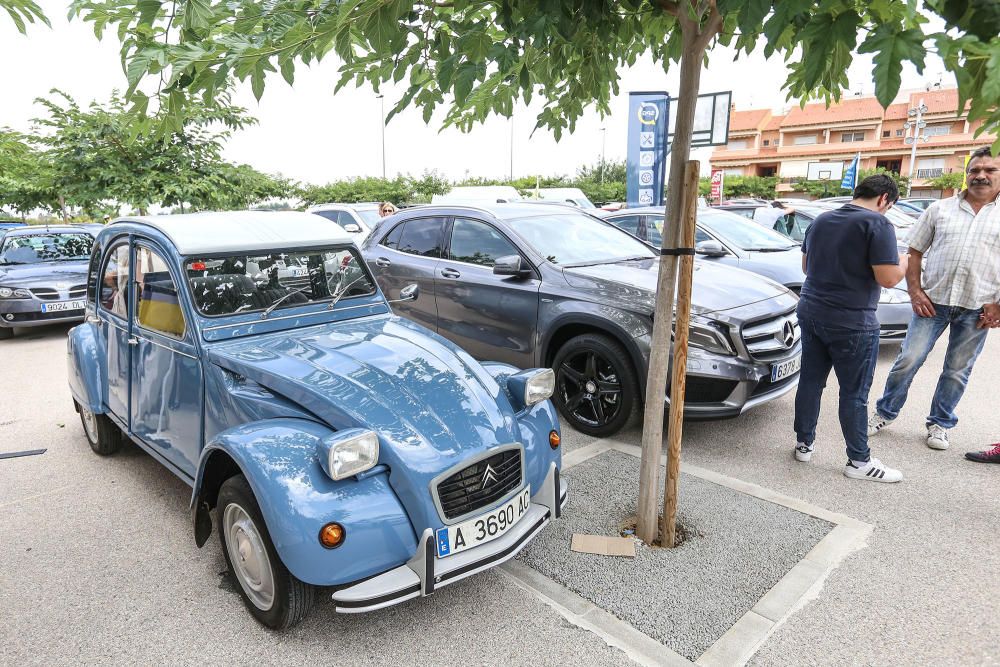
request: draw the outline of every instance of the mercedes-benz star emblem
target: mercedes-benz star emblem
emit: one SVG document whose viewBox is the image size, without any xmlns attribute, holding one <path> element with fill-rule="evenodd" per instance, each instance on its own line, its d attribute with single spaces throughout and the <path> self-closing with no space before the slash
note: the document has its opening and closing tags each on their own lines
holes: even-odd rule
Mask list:
<svg viewBox="0 0 1000 667">
<path fill-rule="evenodd" d="M 495 472 L 488 463 L 482 477 L 482 483 L 481 488 L 485 489 L 488 484 L 497 482 L 497 477 Z"/>
<path fill-rule="evenodd" d="M 786 320 L 783 326 L 783 342 L 786 348 L 790 348 L 794 345 L 795 337 L 794 326 L 790 320 Z"/>
</svg>

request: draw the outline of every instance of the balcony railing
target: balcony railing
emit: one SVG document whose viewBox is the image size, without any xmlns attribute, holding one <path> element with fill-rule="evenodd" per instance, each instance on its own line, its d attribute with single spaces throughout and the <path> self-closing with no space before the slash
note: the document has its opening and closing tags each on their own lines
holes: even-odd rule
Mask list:
<svg viewBox="0 0 1000 667">
<path fill-rule="evenodd" d="M 917 169 L 915 178 L 922 179 L 933 178 L 937 177 L 942 176 L 944 172 L 944 168 L 933 168 L 929 169 Z"/>
</svg>

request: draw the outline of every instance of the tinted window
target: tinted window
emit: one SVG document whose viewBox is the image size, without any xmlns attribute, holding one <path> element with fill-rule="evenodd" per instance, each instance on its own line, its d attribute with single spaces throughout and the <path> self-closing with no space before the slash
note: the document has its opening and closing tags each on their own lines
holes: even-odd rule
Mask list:
<svg viewBox="0 0 1000 667">
<path fill-rule="evenodd" d="M 410 220 L 404 223 L 397 250 L 410 254 L 436 258 L 441 256 L 443 237 L 443 218 L 425 218 L 423 219 Z"/>
<path fill-rule="evenodd" d="M 136 251 L 135 282 L 137 298 L 137 323 L 144 328 L 177 338 L 182 338 L 185 330 L 185 321 L 176 286 L 170 274 L 167 264 L 159 254 L 147 247 L 138 247 Z"/>
<path fill-rule="evenodd" d="M 507 256 L 519 254 L 515 247 L 501 234 L 491 226 L 479 221 L 458 218 L 454 222 L 451 241 L 450 258 L 456 261 L 472 263 L 492 267 L 497 258 Z"/>
<path fill-rule="evenodd" d="M 127 243 L 120 243 L 109 251 L 107 260 L 103 273 L 100 291 L 100 301 L 102 308 L 123 318 L 127 318 L 128 306 L 128 274 L 129 252 Z"/>
<path fill-rule="evenodd" d="M 405 223 L 396 225 L 382 240 L 381 245 L 394 250 L 398 248 L 398 245 Z"/>
<path fill-rule="evenodd" d="M 508 221 L 510 226 L 546 260 L 555 264 L 566 265 L 608 263 L 630 258 L 647 258 L 655 256 L 646 245 L 613 226 L 582 213 L 565 212 Z"/>
<path fill-rule="evenodd" d="M 627 216 L 616 217 L 608 221 L 611 223 L 629 233 L 638 236 L 638 228 L 640 221 L 640 215 L 625 215 Z"/>
<path fill-rule="evenodd" d="M 696 229 L 695 242 L 697 244 L 706 241 L 714 240 L 709 234 L 702 230 L 701 228 Z"/>
<path fill-rule="evenodd" d="M 794 245 L 787 238 L 764 227 L 723 211 L 713 210 L 700 210 L 698 214 L 698 221 L 707 226 L 709 230 L 721 237 L 729 244 L 748 251 L 761 251 L 789 249 Z M 785 215 L 776 223 L 775 228 L 782 224 L 782 219 L 790 217 Z"/>
<path fill-rule="evenodd" d="M 326 219 L 340 224 L 339 219 L 339 212 L 332 210 L 323 210 L 321 211 L 314 211 L 313 214 L 322 217 Z"/>
</svg>

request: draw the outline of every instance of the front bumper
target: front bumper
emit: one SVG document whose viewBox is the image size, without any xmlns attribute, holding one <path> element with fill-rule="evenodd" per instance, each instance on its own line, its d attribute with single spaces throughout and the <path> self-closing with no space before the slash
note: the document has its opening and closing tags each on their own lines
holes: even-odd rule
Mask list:
<svg viewBox="0 0 1000 667">
<path fill-rule="evenodd" d="M 31 327 L 70 322 L 78 322 L 83 320 L 85 316 L 85 309 L 48 313 L 42 313 L 42 304 L 65 300 L 73 300 L 67 294 L 65 298 L 49 301 L 39 299 L 35 297 L 12 299 L 0 299 L 0 327 L 9 328 Z"/>
<path fill-rule="evenodd" d="M 336 590 L 332 595 L 336 611 L 342 613 L 362 613 L 395 605 L 414 598 L 431 595 L 435 590 L 500 564 L 512 558 L 543 528 L 553 519 L 559 517 L 568 496 L 567 482 L 560 480 L 558 468 L 553 463 L 543 485 L 532 497 L 531 506 L 514 528 L 495 540 L 442 559 L 436 556 L 434 532 L 430 527 L 425 530 L 419 541 L 415 556 L 405 564 L 355 584 Z"/>
<path fill-rule="evenodd" d="M 905 338 L 913 313 L 911 303 L 878 303 L 877 314 L 880 326 L 879 340 L 880 344 L 900 343 Z"/>
</svg>

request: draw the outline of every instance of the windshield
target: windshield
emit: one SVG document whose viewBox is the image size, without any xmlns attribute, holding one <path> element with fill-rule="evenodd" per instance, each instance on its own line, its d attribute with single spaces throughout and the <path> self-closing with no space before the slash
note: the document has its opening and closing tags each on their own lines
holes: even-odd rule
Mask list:
<svg viewBox="0 0 1000 667">
<path fill-rule="evenodd" d="M 566 266 L 608 263 L 633 258 L 647 258 L 655 256 L 647 246 L 633 237 L 613 226 L 581 213 L 562 212 L 554 214 L 511 220 L 510 224 L 535 251 L 552 263 Z"/>
<path fill-rule="evenodd" d="M 200 312 L 210 317 L 265 310 L 277 304 L 277 309 L 325 301 L 340 297 L 347 298 L 375 294 L 375 286 L 361 260 L 350 248 L 316 249 L 303 251 L 188 259 L 185 266 L 195 303 Z"/>
<path fill-rule="evenodd" d="M 796 243 L 790 241 L 788 237 L 749 221 L 745 218 L 731 213 L 704 209 L 697 212 L 698 222 L 706 226 L 728 243 L 736 246 L 745 251 L 765 251 L 784 250 L 797 247 Z M 662 220 L 658 223 L 662 226 Z"/>
<path fill-rule="evenodd" d="M 367 225 L 370 228 L 374 227 L 381 218 L 376 208 L 370 209 L 355 209 L 355 211 Z"/>
<path fill-rule="evenodd" d="M 33 264 L 49 262 L 85 260 L 89 258 L 93 244 L 93 239 L 89 234 L 71 233 L 47 233 L 41 234 L 7 236 L 0 247 L 0 264 Z"/>
</svg>

